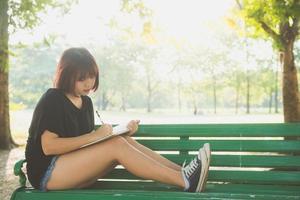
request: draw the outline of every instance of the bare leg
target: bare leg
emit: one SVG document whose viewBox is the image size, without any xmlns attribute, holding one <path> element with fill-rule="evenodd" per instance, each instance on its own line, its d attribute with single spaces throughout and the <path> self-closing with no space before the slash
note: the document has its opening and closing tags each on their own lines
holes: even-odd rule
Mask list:
<svg viewBox="0 0 300 200">
<path fill-rule="evenodd" d="M 47 184 L 48 190 L 76 188 L 88 183 L 96 178 L 104 176 L 108 169 L 112 167 L 117 162 L 124 166 L 128 171 L 142 178 L 149 179 L 169 184 L 178 186 L 183 188 L 185 185 L 182 176 L 180 172 L 163 165 L 148 156 L 129 143 L 122 137 L 115 137 L 109 140 L 66 154 L 60 156 L 57 161 L 51 176 Z"/>
<path fill-rule="evenodd" d="M 110 173 L 119 163 L 115 162 L 114 164 L 103 172 L 102 172 L 97 176 L 95 178 L 81 184 L 76 187 L 77 188 L 84 188 L 88 187 L 92 185 L 100 178 L 106 174 Z"/>
<path fill-rule="evenodd" d="M 152 150 L 139 143 L 131 137 L 129 136 L 123 136 L 129 143 L 142 152 L 158 162 L 159 162 L 164 165 L 168 167 L 177 171 L 181 171 L 181 166 L 180 166 L 173 162 L 169 160 Z"/>
</svg>

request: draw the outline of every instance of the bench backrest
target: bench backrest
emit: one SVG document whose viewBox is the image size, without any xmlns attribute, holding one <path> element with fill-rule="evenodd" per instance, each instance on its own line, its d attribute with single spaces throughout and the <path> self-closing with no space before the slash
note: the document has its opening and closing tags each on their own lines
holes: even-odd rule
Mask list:
<svg viewBox="0 0 300 200">
<path fill-rule="evenodd" d="M 251 184 L 300 185 L 300 140 L 295 140 L 295 137 L 300 138 L 300 123 L 292 123 L 290 124 L 172 124 L 150 125 L 140 125 L 138 131 L 135 136 L 136 140 L 153 150 L 157 151 L 167 158 L 181 165 L 185 160 L 190 161 L 204 143 L 210 142 L 212 151 L 212 158 L 208 181 L 213 182 L 223 182 Z M 114 179 L 139 180 L 141 179 L 132 175 L 122 168 L 118 168 L 103 179 Z"/>
</svg>

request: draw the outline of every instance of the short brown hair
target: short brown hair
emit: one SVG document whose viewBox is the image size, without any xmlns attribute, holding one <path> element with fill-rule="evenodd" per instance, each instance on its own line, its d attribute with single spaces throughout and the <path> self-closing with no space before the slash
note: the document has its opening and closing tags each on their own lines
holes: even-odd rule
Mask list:
<svg viewBox="0 0 300 200">
<path fill-rule="evenodd" d="M 83 79 L 89 77 L 96 77 L 95 83 L 92 89 L 95 91 L 97 90 L 99 83 L 99 72 L 98 67 L 94 58 L 88 50 L 84 48 L 70 48 L 65 50 L 62 55 L 58 64 L 54 80 L 54 87 L 62 90 L 65 92 L 71 93 L 74 92 L 75 86 L 75 81 Z"/>
</svg>

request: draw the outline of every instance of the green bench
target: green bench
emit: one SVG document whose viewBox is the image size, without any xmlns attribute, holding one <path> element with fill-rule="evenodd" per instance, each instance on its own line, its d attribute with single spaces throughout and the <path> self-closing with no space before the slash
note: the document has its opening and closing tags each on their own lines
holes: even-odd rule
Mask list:
<svg viewBox="0 0 300 200">
<path fill-rule="evenodd" d="M 300 123 L 292 123 L 290 124 L 173 124 L 151 125 L 140 125 L 139 130 L 135 137 L 139 142 L 162 154 L 169 159 L 181 165 L 185 159 L 192 159 L 198 148 L 206 142 L 211 143 L 212 155 L 211 166 L 209 172 L 207 188 L 204 193 L 192 193 L 184 192 L 180 189 L 176 187 L 138 178 L 119 167 L 91 187 L 86 189 L 77 189 L 71 190 L 43 192 L 24 185 L 26 178 L 21 169 L 24 161 L 19 161 L 15 166 L 15 174 L 20 176 L 21 187 L 15 190 L 10 200 L 41 200 L 60 199 L 71 200 L 114 199 L 128 199 L 132 200 L 139 199 L 177 199 L 275 199 L 300 199 L 300 140 L 289 140 L 293 137 L 300 137 Z"/>
</svg>

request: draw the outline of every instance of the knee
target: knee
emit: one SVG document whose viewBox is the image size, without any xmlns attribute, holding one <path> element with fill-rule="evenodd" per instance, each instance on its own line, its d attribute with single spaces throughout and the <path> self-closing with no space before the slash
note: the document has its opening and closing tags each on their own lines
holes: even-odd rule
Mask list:
<svg viewBox="0 0 300 200">
<path fill-rule="evenodd" d="M 126 149 L 130 148 L 131 145 L 130 144 L 124 137 L 120 136 L 116 136 L 111 139 L 111 143 L 110 144 L 111 146 L 114 150 L 118 159 L 119 156 L 117 155 L 121 155 L 121 157 L 123 153 L 126 152 Z M 120 161 L 118 160 L 117 160 L 118 162 Z"/>
<path fill-rule="evenodd" d="M 114 142 L 114 145 L 123 146 L 123 145 L 127 145 L 128 143 L 126 139 L 122 136 L 116 136 L 110 139 L 113 144 Z"/>
<path fill-rule="evenodd" d="M 123 137 L 126 141 L 130 141 L 128 142 L 135 140 L 133 138 L 127 135 L 123 135 L 119 137 Z"/>
</svg>

